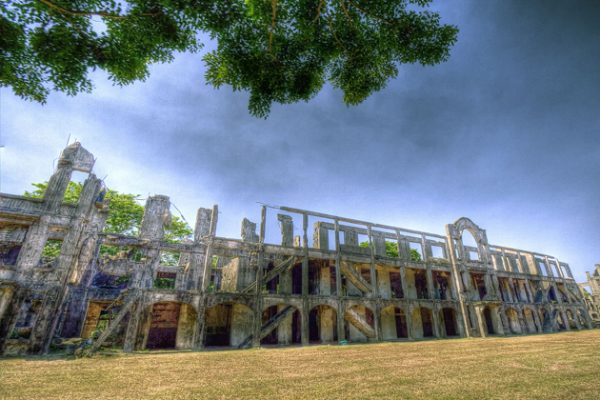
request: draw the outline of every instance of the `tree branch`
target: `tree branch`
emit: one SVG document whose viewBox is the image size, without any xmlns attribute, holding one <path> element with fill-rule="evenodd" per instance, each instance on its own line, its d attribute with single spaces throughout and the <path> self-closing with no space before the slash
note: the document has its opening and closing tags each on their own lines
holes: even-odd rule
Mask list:
<svg viewBox="0 0 600 400">
<path fill-rule="evenodd" d="M 325 0 L 320 0 L 320 1 L 317 8 L 317 12 L 315 18 L 314 17 L 313 23 L 317 21 L 320 17 L 321 13 L 321 10 L 325 2 Z"/>
<path fill-rule="evenodd" d="M 272 15 L 271 26 L 269 32 L 269 36 L 268 51 L 271 52 L 272 46 L 273 35 L 273 31 L 275 27 L 277 12 L 278 0 L 271 0 L 272 11 Z"/>
<path fill-rule="evenodd" d="M 69 16 L 98 16 L 106 18 L 121 19 L 126 19 L 132 15 L 123 15 L 115 14 L 103 11 L 92 11 L 70 10 L 63 7 L 48 0 L 36 0 L 49 8 L 54 10 L 61 14 Z M 137 15 L 144 16 L 156 16 L 160 13 L 156 12 L 157 13 L 142 13 Z"/>
</svg>

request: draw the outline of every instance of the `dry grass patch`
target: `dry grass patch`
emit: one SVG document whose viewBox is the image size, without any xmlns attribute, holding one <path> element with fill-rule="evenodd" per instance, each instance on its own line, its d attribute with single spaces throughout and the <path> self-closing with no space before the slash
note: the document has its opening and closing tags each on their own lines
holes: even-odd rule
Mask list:
<svg viewBox="0 0 600 400">
<path fill-rule="evenodd" d="M 97 357 L 90 359 L 22 358 L 0 360 L 0 399 L 266 399 L 428 399 L 432 398 L 505 399 L 600 399 L 600 330 L 588 331 L 506 338 L 438 340 L 433 341 L 360 345 L 203 352 L 159 352 Z"/>
</svg>

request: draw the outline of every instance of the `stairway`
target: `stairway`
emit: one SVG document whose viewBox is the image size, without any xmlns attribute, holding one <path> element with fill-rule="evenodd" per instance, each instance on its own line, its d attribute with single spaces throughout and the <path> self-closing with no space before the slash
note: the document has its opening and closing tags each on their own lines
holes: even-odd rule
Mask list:
<svg viewBox="0 0 600 400">
<path fill-rule="evenodd" d="M 260 338 L 261 340 L 265 337 L 278 327 L 285 318 L 295 310 L 294 306 L 288 305 L 272 317 L 261 327 Z M 253 341 L 254 335 L 250 335 L 237 347 L 241 349 L 249 347 Z"/>
<path fill-rule="evenodd" d="M 376 335 L 374 328 L 369 324 L 367 322 L 362 315 L 359 314 L 356 310 L 352 309 L 348 309 L 344 314 L 344 318 L 349 322 L 357 329 L 367 337 L 370 338 L 374 338 Z"/>
<path fill-rule="evenodd" d="M 366 293 L 372 292 L 373 289 L 371 284 L 366 281 L 362 277 L 348 262 L 342 261 L 340 264 L 341 271 L 352 284 L 359 290 Z"/>
<path fill-rule="evenodd" d="M 110 335 L 116 330 L 120 323 L 135 303 L 141 296 L 142 291 L 135 289 L 129 289 L 124 291 L 111 303 L 107 309 L 111 309 L 116 306 L 122 303 L 123 305 L 115 317 L 111 320 L 109 324 L 96 340 L 92 342 L 90 347 L 83 352 L 87 355 L 90 355 L 97 351 Z"/>
<path fill-rule="evenodd" d="M 286 259 L 276 266 L 266 274 L 262 277 L 262 285 L 268 282 L 277 276 L 285 271 L 293 265 L 296 258 L 295 256 L 291 256 Z M 256 289 L 256 280 L 241 290 L 242 293 L 253 293 Z"/>
</svg>

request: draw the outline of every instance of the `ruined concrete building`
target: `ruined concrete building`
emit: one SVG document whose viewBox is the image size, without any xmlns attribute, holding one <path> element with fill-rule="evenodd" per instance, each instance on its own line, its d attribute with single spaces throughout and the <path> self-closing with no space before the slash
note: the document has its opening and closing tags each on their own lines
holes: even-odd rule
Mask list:
<svg viewBox="0 0 600 400">
<path fill-rule="evenodd" d="M 292 208 L 263 206 L 259 224 L 243 219 L 240 240 L 216 236 L 218 209 L 199 208 L 192 240 L 176 243 L 163 240 L 164 229 L 170 218 L 170 202 L 167 196 L 148 197 L 139 234 L 136 238 L 102 233 L 108 210 L 101 181 L 91 173 L 95 158 L 77 142 L 64 149 L 42 200 L 1 193 L 0 200 L 0 348 L 4 354 L 46 352 L 70 338 L 86 338 L 84 351 L 94 351 L 105 345 L 129 350 L 166 348 L 199 349 L 215 346 L 239 348 L 272 345 L 395 340 L 539 333 L 590 327 L 591 322 L 586 306 L 568 265 L 549 255 L 489 244 L 486 232 L 466 217 L 446 226 L 444 234 L 429 233 Z M 88 173 L 77 205 L 62 201 L 73 171 Z M 58 257 L 48 260 L 41 255 L 50 242 L 61 245 Z M 266 228 L 276 222 L 280 225 L 276 236 Z"/>
<path fill-rule="evenodd" d="M 600 326 L 600 264 L 595 264 L 595 270 L 591 273 L 586 271 L 587 282 L 579 284 L 583 292 L 585 301 L 589 314 L 596 326 Z"/>
</svg>

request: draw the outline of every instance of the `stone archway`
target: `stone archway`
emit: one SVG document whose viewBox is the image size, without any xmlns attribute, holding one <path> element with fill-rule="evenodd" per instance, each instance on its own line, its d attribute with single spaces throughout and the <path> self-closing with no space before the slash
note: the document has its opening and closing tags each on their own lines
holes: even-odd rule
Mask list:
<svg viewBox="0 0 600 400">
<path fill-rule="evenodd" d="M 346 321 L 345 328 L 345 334 L 348 339 L 352 341 L 363 342 L 376 337 L 374 314 L 371 308 L 361 304 L 357 304 L 347 309 L 344 314 L 344 317 Z"/>
<path fill-rule="evenodd" d="M 443 331 L 445 337 L 450 337 L 459 336 L 459 333 L 455 309 L 450 307 L 445 307 L 440 310 L 439 314 L 442 321 Z"/>
<path fill-rule="evenodd" d="M 523 314 L 526 326 L 528 333 L 536 333 L 540 332 L 540 328 L 537 323 L 536 320 L 535 315 L 533 310 L 527 307 L 523 309 Z"/>
<path fill-rule="evenodd" d="M 515 334 L 522 334 L 522 328 L 519 321 L 519 317 L 517 312 L 514 308 L 510 307 L 512 308 L 507 308 L 505 311 L 506 319 L 507 317 L 508 327 L 510 333 Z"/>
<path fill-rule="evenodd" d="M 211 307 L 207 308 L 205 312 L 205 334 L 204 343 L 206 347 L 237 347 L 243 343 L 253 332 L 253 328 L 254 314 L 252 309 L 245 304 L 237 303 L 221 303 Z"/>
<path fill-rule="evenodd" d="M 285 304 L 277 304 L 265 308 L 262 314 L 261 345 L 278 345 L 301 344 L 301 330 L 302 320 L 300 312 L 295 306 Z"/>
<path fill-rule="evenodd" d="M 489 306 L 485 306 L 482 312 L 484 323 L 485 332 L 486 336 L 498 334 L 498 333 L 495 326 L 491 308 Z"/>
<path fill-rule="evenodd" d="M 337 313 L 335 309 L 328 305 L 317 305 L 310 310 L 309 317 L 309 342 L 314 343 L 326 343 L 335 342 L 338 340 L 337 335 Z"/>
<path fill-rule="evenodd" d="M 145 348 L 150 349 L 184 349 L 193 347 L 194 336 L 196 327 L 197 314 L 195 309 L 191 304 L 169 301 L 153 303 L 150 307 L 151 311 L 149 317 L 149 326 L 145 341 Z"/>
<path fill-rule="evenodd" d="M 411 319 L 411 323 L 413 330 L 413 338 L 424 338 L 435 337 L 434 325 L 433 321 L 433 317 L 431 309 L 424 307 L 416 307 L 412 312 Z"/>
<path fill-rule="evenodd" d="M 381 320 L 382 338 L 385 340 L 392 340 L 404 338 L 408 338 L 408 330 L 406 314 L 402 308 L 393 305 L 389 305 L 381 310 Z"/>
</svg>

